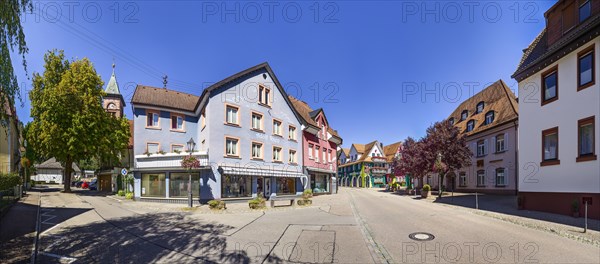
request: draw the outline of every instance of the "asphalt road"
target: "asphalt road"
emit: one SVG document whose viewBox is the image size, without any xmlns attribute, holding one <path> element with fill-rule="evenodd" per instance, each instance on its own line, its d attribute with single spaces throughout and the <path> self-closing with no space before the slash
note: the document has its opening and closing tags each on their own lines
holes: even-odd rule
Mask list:
<svg viewBox="0 0 600 264">
<path fill-rule="evenodd" d="M 545 232 L 486 217 L 450 207 L 374 190 L 343 188 L 339 194 L 315 197 L 313 207 L 255 211 L 249 211 L 246 204 L 230 204 L 226 213 L 216 214 L 204 211 L 185 212 L 182 205 L 119 201 L 87 191 L 73 194 L 50 192 L 41 194 L 41 215 L 38 263 L 429 263 L 600 263 L 600 248 Z M 434 235 L 430 241 L 419 241 L 409 238 L 410 233 L 422 232 Z M 428 239 L 428 235 L 420 234 L 414 238 Z"/>
</svg>

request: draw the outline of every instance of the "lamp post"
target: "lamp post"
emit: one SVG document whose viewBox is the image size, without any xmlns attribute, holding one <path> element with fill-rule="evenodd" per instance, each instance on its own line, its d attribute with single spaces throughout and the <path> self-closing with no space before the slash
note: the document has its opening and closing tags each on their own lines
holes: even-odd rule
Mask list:
<svg viewBox="0 0 600 264">
<path fill-rule="evenodd" d="M 188 168 L 189 177 L 188 188 L 188 205 L 190 208 L 193 207 L 192 186 L 191 168 L 192 167 Z M 190 155 L 191 156 L 192 156 L 195 148 L 196 143 L 194 142 L 193 138 L 189 138 L 191 139 L 187 142 L 188 151 Z"/>
</svg>

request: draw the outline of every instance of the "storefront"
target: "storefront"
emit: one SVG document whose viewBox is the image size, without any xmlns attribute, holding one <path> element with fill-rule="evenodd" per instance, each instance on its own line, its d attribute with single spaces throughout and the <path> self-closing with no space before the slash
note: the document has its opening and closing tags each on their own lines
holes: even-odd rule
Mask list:
<svg viewBox="0 0 600 264">
<path fill-rule="evenodd" d="M 385 175 L 373 175 L 371 176 L 372 180 L 372 187 L 378 188 L 382 188 L 385 187 L 386 182 L 385 179 L 386 178 Z"/>
<path fill-rule="evenodd" d="M 221 174 L 221 199 L 249 199 L 257 196 L 261 194 L 267 199 L 273 196 L 301 195 L 307 183 L 307 177 L 303 174 L 298 172 L 252 168 L 231 167 L 223 166 L 218 170 Z"/>
<path fill-rule="evenodd" d="M 312 190 L 314 195 L 335 193 L 335 180 L 336 173 L 332 171 L 310 167 L 306 167 L 306 172 L 309 176 L 310 180 L 310 186 Z"/>
<path fill-rule="evenodd" d="M 192 181 L 191 188 L 193 197 L 198 198 L 200 194 L 200 173 L 174 172 L 169 172 L 159 173 L 149 172 L 147 173 L 141 173 L 141 198 L 180 198 L 184 199 L 188 197 L 188 192 L 189 178 L 191 174 Z"/>
</svg>

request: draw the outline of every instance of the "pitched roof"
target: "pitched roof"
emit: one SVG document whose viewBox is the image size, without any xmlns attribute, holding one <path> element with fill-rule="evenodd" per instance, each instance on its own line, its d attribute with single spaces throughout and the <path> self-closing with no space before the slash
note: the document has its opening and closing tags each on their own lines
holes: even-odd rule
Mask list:
<svg viewBox="0 0 600 264">
<path fill-rule="evenodd" d="M 460 104 L 448 118 L 454 118 L 454 125 L 459 128 L 459 130 L 469 136 L 498 126 L 508 122 L 516 120 L 518 117 L 518 105 L 514 94 L 501 79 L 494 83 Z M 485 116 L 489 111 L 494 111 L 494 121 L 490 124 L 484 124 Z M 469 132 L 466 132 L 466 127 L 469 120 L 475 120 L 475 126 L 473 130 Z M 476 113 L 476 107 L 479 102 L 484 102 L 484 110 L 480 113 Z M 469 115 L 465 120 L 460 121 L 461 114 L 463 110 L 468 110 Z"/>
<path fill-rule="evenodd" d="M 342 150 L 343 152 L 346 156 L 349 156 L 350 149 L 348 148 L 341 148 L 341 152 Z"/>
<path fill-rule="evenodd" d="M 305 102 L 296 98 L 292 96 L 288 95 L 289 99 L 296 111 L 303 120 L 308 124 L 317 128 L 319 127 L 315 119 L 318 113 L 325 111 L 321 108 L 314 110 Z M 337 131 L 331 128 L 331 124 L 328 125 L 328 131 L 331 135 L 341 139 Z"/>
<path fill-rule="evenodd" d="M 365 152 L 365 145 L 363 144 L 354 143 L 353 142 L 352 147 L 353 145 L 356 150 L 358 154 L 359 153 L 361 154 Z"/>
<path fill-rule="evenodd" d="M 534 71 L 534 73 L 544 68 L 548 65 L 548 59 L 551 64 L 568 54 L 572 50 L 577 48 L 599 34 L 597 29 L 600 27 L 600 14 L 596 14 L 589 18 L 581 24 L 570 30 L 559 39 L 549 46 L 547 40 L 547 29 L 543 29 L 527 48 L 523 50 L 523 55 L 518 65 L 516 70 L 511 77 L 520 81 L 527 77 L 526 73 Z M 563 50 L 566 52 L 561 52 Z"/>
<path fill-rule="evenodd" d="M 385 145 L 383 149 L 384 153 L 383 153 L 388 161 L 389 162 L 391 162 L 395 156 L 398 150 L 401 146 L 402 145 L 402 141 L 397 142 L 386 146 Z"/>
<path fill-rule="evenodd" d="M 142 85 L 138 85 L 135 91 L 132 99 L 132 103 L 161 107 L 194 112 L 199 100 L 198 96 L 171 90 L 163 88 L 159 88 Z"/>
<path fill-rule="evenodd" d="M 62 171 L 63 167 L 62 164 L 55 159 L 56 158 L 52 158 L 36 166 L 37 169 L 61 169 Z M 76 163 L 72 163 L 72 169 L 76 172 L 81 172 L 80 168 L 78 167 Z"/>
<path fill-rule="evenodd" d="M 105 89 L 105 92 L 108 94 L 119 95 L 121 94 L 119 89 L 114 70 L 114 63 L 113 66 L 113 71 L 108 83 Z"/>
</svg>

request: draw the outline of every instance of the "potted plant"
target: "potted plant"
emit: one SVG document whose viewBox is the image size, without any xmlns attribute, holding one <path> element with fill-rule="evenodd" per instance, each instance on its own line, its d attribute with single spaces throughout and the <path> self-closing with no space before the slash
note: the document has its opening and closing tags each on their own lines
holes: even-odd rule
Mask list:
<svg viewBox="0 0 600 264">
<path fill-rule="evenodd" d="M 263 198 L 263 193 L 259 193 L 256 198 L 249 200 L 249 208 L 252 209 L 261 209 L 266 208 L 266 199 Z"/>
<path fill-rule="evenodd" d="M 312 204 L 312 200 L 311 199 L 313 195 L 313 193 L 311 189 L 305 189 L 302 195 L 302 199 L 300 199 L 296 202 L 299 206 L 310 205 Z"/>
<path fill-rule="evenodd" d="M 573 217 L 578 218 L 579 216 L 579 204 L 578 200 L 573 200 L 572 204 L 571 205 L 572 210 L 573 214 Z"/>
<path fill-rule="evenodd" d="M 208 203 L 210 209 L 217 210 L 221 210 L 226 209 L 226 205 L 224 201 L 220 200 L 210 200 Z"/>
<path fill-rule="evenodd" d="M 426 184 L 425 184 L 422 189 L 421 192 L 421 197 L 423 198 L 427 198 L 431 193 L 431 189 L 430 185 Z"/>
</svg>

